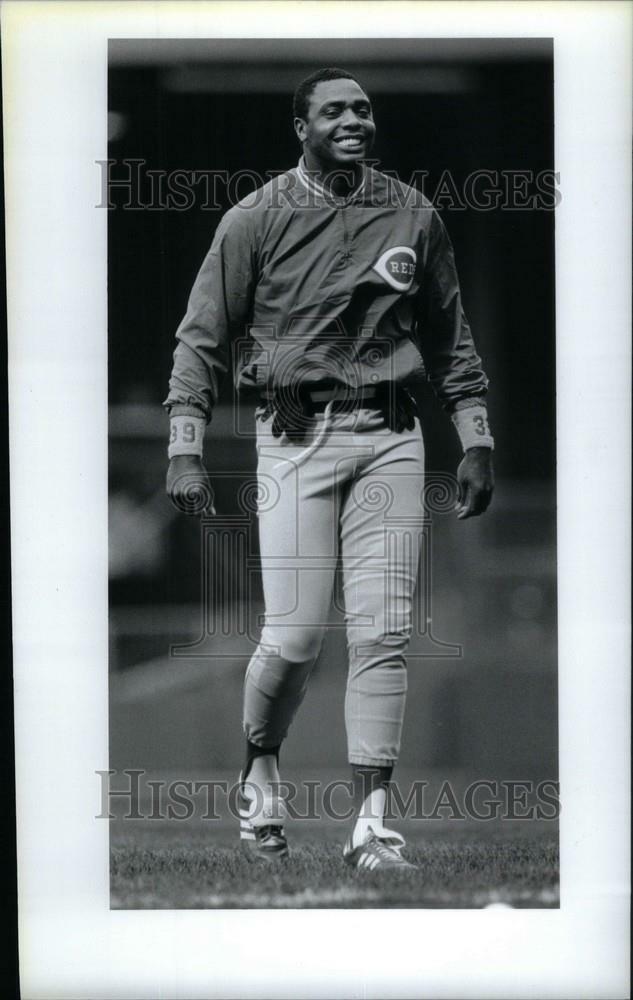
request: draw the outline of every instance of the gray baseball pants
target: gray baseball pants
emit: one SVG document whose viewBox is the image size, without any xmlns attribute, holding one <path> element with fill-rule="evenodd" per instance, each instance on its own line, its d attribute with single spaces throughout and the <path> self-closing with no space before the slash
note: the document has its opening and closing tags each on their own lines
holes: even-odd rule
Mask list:
<svg viewBox="0 0 633 1000">
<path fill-rule="evenodd" d="M 423 521 L 424 447 L 418 418 L 413 429 L 397 433 L 388 428 L 380 411 L 367 408 L 344 414 L 317 415 L 305 441 L 297 445 L 271 434 L 272 418 L 264 419 L 260 408 L 256 414 L 258 462 L 258 519 L 266 616 L 260 642 L 247 669 L 244 690 L 244 729 L 249 740 L 263 748 L 281 743 L 303 698 L 311 670 L 318 656 L 329 618 L 337 563 L 342 571 L 349 667 L 345 703 L 345 720 L 350 763 L 385 766 L 395 763 L 399 754 L 407 685 L 405 653 L 411 634 Z"/>
</svg>

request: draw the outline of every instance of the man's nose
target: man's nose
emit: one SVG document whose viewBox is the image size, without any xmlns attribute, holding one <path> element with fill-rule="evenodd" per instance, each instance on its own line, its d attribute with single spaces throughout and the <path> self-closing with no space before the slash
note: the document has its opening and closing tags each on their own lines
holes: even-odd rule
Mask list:
<svg viewBox="0 0 633 1000">
<path fill-rule="evenodd" d="M 358 127 L 361 121 L 353 109 L 346 109 L 343 114 L 341 123 L 343 127 L 348 128 Z"/>
</svg>

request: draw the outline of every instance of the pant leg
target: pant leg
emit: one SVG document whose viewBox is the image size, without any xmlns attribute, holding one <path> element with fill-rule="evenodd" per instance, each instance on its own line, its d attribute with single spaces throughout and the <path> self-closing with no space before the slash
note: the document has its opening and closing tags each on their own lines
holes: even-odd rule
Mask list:
<svg viewBox="0 0 633 1000">
<path fill-rule="evenodd" d="M 374 454 L 359 469 L 341 511 L 341 549 L 349 656 L 349 668 L 345 707 L 349 759 L 351 763 L 384 766 L 394 763 L 399 755 L 407 687 L 405 652 L 412 632 L 413 610 L 423 529 L 424 448 L 418 419 L 413 430 L 398 434 L 388 430 L 373 414 L 368 420 L 364 438 Z"/>
<path fill-rule="evenodd" d="M 284 738 L 305 693 L 310 673 L 318 657 L 329 616 L 338 549 L 339 491 L 331 460 L 319 451 L 304 465 L 295 466 L 292 460 L 303 448 L 271 437 L 270 425 L 258 419 L 258 477 L 261 493 L 266 499 L 260 506 L 258 518 L 265 611 L 265 619 L 260 642 L 248 666 L 244 687 L 244 730 L 249 740 L 262 747 L 278 745 Z"/>
</svg>

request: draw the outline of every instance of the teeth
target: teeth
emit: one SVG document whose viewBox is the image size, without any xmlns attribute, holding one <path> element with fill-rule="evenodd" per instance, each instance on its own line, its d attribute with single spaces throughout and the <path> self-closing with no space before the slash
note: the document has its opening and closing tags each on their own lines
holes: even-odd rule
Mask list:
<svg viewBox="0 0 633 1000">
<path fill-rule="evenodd" d="M 346 146 L 358 146 L 362 144 L 362 140 L 357 138 L 345 138 L 337 140 L 338 144 Z"/>
</svg>

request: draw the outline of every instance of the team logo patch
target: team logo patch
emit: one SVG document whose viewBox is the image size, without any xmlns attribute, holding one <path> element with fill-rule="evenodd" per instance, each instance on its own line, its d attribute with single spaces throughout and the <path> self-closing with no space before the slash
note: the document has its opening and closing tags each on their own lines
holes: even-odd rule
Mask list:
<svg viewBox="0 0 633 1000">
<path fill-rule="evenodd" d="M 412 286 L 417 260 L 416 253 L 409 247 L 398 246 L 387 249 L 372 266 L 375 271 L 393 288 L 399 291 L 406 291 Z"/>
</svg>

